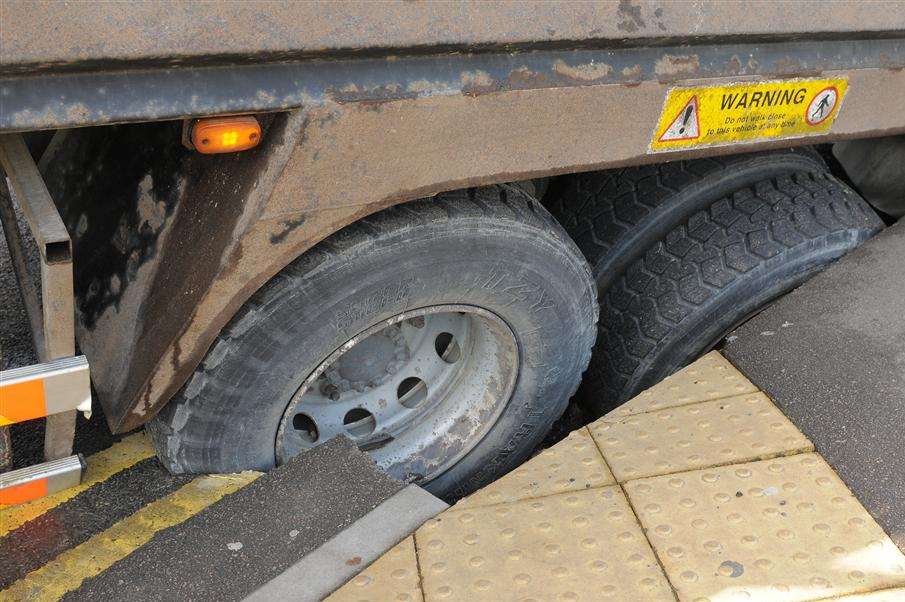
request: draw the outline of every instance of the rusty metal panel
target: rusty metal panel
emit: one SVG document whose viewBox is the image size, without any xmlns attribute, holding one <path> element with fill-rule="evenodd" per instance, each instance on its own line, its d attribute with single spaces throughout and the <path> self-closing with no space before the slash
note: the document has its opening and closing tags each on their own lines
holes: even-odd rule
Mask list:
<svg viewBox="0 0 905 602">
<path fill-rule="evenodd" d="M 119 3 L 92 1 L 73 3 L 25 0 L 5 0 L 0 7 L 0 19 L 15 26 L 5 28 L 0 67 L 4 72 L 67 67 L 79 62 L 91 65 L 129 61 L 167 65 L 182 64 L 199 59 L 234 59 L 256 56 L 284 59 L 327 54 L 420 52 L 432 48 L 459 50 L 468 47 L 521 48 L 585 40 L 600 45 L 620 45 L 641 40 L 730 38 L 744 36 L 762 39 L 816 37 L 844 33 L 879 33 L 905 29 L 905 4 L 899 0 L 868 0 L 830 3 L 820 0 L 770 0 L 757 3 L 756 11 L 746 0 L 725 0 L 718 2 L 672 2 L 664 0 L 604 0 L 593 2 L 534 2 L 527 0 L 442 2 L 368 1 L 352 0 L 297 2 L 193 2 L 189 0 Z"/>
<path fill-rule="evenodd" d="M 137 121 L 172 119 L 213 114 L 259 112 L 360 102 L 375 105 L 396 100 L 460 94 L 471 96 L 512 91 L 617 84 L 632 86 L 644 81 L 679 82 L 693 78 L 814 76 L 832 71 L 871 68 L 905 68 L 905 31 L 895 38 L 681 45 L 612 49 L 559 49 L 513 53 L 498 52 L 344 60 L 271 62 L 248 65 L 129 69 L 0 77 L 0 93 L 4 99 L 0 113 L 0 131 L 28 130 Z"/>
</svg>

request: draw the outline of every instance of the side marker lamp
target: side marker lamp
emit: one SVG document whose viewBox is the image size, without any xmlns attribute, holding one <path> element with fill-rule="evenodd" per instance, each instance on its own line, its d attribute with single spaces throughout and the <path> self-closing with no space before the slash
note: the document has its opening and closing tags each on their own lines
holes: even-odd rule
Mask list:
<svg viewBox="0 0 905 602">
<path fill-rule="evenodd" d="M 192 146 L 199 152 L 205 154 L 212 154 L 242 151 L 255 147 L 260 143 L 262 134 L 261 127 L 256 118 L 252 116 L 234 116 L 232 117 L 221 117 L 205 118 L 197 120 L 192 127 L 191 136 Z"/>
</svg>

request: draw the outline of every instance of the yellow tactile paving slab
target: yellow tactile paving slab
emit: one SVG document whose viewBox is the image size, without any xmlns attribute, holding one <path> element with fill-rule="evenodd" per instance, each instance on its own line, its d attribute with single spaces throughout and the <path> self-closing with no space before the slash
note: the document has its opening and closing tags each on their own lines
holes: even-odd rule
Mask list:
<svg viewBox="0 0 905 602">
<path fill-rule="evenodd" d="M 108 448 L 89 457 L 87 471 L 81 484 L 22 505 L 10 506 L 0 505 L 0 538 L 4 535 L 91 487 L 107 479 L 114 474 L 126 469 L 141 461 L 154 456 L 155 452 L 153 446 L 143 432 L 126 437 Z"/>
<path fill-rule="evenodd" d="M 845 602 L 905 602 L 905 558 L 793 424 L 719 353 L 711 353 L 587 428 L 579 429 L 565 440 L 423 526 L 414 536 L 424 601 L 469 600 L 675 600 L 692 602 L 830 600 Z M 603 458 L 584 445 L 592 437 Z M 609 467 L 623 485 L 614 486 Z M 662 566 L 650 552 L 652 543 Z M 645 529 L 638 529 L 636 511 Z M 625 503 L 623 486 L 632 503 Z"/>
<path fill-rule="evenodd" d="M 783 601 L 812 600 L 905 585 L 905 558 L 823 459 L 816 454 L 807 454 L 630 481 L 624 486 L 646 532 L 681 600 L 719 602 L 732 600 Z"/>
<path fill-rule="evenodd" d="M 758 389 L 718 352 L 714 351 L 707 354 L 684 369 L 674 374 L 607 414 L 606 419 L 618 419 L 625 416 L 667 408 L 754 392 Z"/>
<path fill-rule="evenodd" d="M 590 426 L 591 432 L 618 482 L 700 468 L 761 459 L 813 450 L 813 445 L 762 392 L 743 395 L 629 416 L 611 422 L 600 420 Z"/>
<path fill-rule="evenodd" d="M 491 506 L 448 510 L 425 524 L 415 534 L 425 600 L 429 602 L 525 600 L 616 600 L 673 601 L 672 591 L 621 490 L 616 485 Z"/>
<path fill-rule="evenodd" d="M 832 600 L 836 602 L 905 602 L 905 588 L 893 588 L 895 589 L 884 590 L 833 598 L 827 599 L 827 601 Z"/>
<path fill-rule="evenodd" d="M 420 584 L 414 540 L 414 536 L 409 536 L 386 553 L 338 590 L 325 599 L 326 602 L 419 602 L 423 600 Z"/>
<path fill-rule="evenodd" d="M 17 581 L 8 588 L 0 592 L 0 601 L 43 601 L 58 600 L 67 593 L 79 587 L 84 580 L 97 575 L 147 542 L 160 530 L 179 524 L 226 495 L 234 492 L 256 479 L 262 474 L 252 471 L 231 475 L 211 475 L 198 477 L 174 492 L 148 504 L 132 515 L 75 547 L 64 552 L 55 559 Z"/>
<path fill-rule="evenodd" d="M 615 483 L 613 476 L 600 454 L 586 427 L 582 427 L 555 445 L 543 451 L 526 463 L 488 486 L 459 502 L 455 508 L 473 507 L 501 503 L 602 486 Z"/>
</svg>

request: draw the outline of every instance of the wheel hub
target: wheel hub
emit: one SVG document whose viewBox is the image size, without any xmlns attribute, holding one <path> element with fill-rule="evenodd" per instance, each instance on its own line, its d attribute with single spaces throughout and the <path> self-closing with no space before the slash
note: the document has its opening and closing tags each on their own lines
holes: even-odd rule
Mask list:
<svg viewBox="0 0 905 602">
<path fill-rule="evenodd" d="M 341 346 L 308 375 L 289 403 L 278 430 L 276 451 L 279 462 L 341 434 L 350 438 L 372 455 L 377 463 L 395 477 L 424 483 L 447 469 L 477 444 L 497 419 L 514 390 L 519 356 L 513 332 L 497 315 L 478 307 L 459 305 L 439 305 L 403 313 L 367 329 Z"/>
<path fill-rule="evenodd" d="M 392 325 L 356 344 L 344 354 L 324 372 L 325 379 L 341 394 L 352 390 L 360 392 L 375 388 L 397 373 L 402 366 L 411 356 L 404 337 L 398 325 Z"/>
</svg>

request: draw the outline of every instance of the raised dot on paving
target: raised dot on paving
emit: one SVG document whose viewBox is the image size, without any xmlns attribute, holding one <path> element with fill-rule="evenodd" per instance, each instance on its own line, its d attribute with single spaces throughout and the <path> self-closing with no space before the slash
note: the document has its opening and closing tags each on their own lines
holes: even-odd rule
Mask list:
<svg viewBox="0 0 905 602">
<path fill-rule="evenodd" d="M 819 455 L 807 454 L 630 481 L 624 487 L 674 587 L 682 600 L 813 600 L 905 585 L 905 557 Z"/>
<path fill-rule="evenodd" d="M 424 524 L 415 535 L 426 601 L 488 601 L 532 599 L 543 600 L 621 600 L 674 601 L 670 587 L 621 490 L 612 486 L 572 492 L 495 506 L 451 509 Z"/>
<path fill-rule="evenodd" d="M 624 417 L 616 421 L 598 421 L 589 427 L 618 482 L 700 468 L 761 459 L 813 450 L 813 445 L 762 392 L 744 395 Z"/>
<path fill-rule="evenodd" d="M 582 427 L 555 445 L 543 451 L 529 461 L 483 489 L 460 501 L 454 508 L 475 507 L 603 486 L 615 483 L 613 476 L 600 454 L 586 427 Z"/>
<path fill-rule="evenodd" d="M 365 601 L 382 602 L 418 602 L 423 600 L 419 582 L 419 576 L 413 536 L 409 536 L 390 550 L 335 592 L 326 598 L 326 602 L 361 602 Z"/>
<path fill-rule="evenodd" d="M 643 392 L 606 415 L 604 419 L 618 419 L 625 416 L 667 408 L 754 392 L 759 390 L 718 352 L 714 351 L 707 354 L 690 365 Z"/>
</svg>

